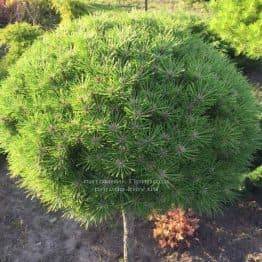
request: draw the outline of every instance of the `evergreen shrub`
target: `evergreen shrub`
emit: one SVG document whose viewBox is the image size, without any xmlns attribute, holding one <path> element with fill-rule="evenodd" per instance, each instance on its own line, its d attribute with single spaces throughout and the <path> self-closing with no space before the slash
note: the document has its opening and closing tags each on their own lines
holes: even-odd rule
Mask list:
<svg viewBox="0 0 262 262">
<path fill-rule="evenodd" d="M 246 169 L 251 153 L 256 149 L 258 129 L 257 107 L 248 82 L 227 59 L 199 38 L 177 28 L 175 17 L 165 15 L 133 13 L 111 13 L 84 18 L 66 24 L 35 42 L 9 71 L 11 75 L 2 82 L 0 90 L 0 143 L 8 155 L 11 173 L 20 178 L 20 185 L 32 195 L 37 197 L 52 210 L 63 209 L 66 215 L 86 224 L 98 222 L 115 214 L 123 208 L 140 215 L 147 215 L 154 209 L 160 212 L 175 206 L 190 208 L 198 212 L 208 213 L 218 211 L 222 204 L 233 199 L 241 181 L 241 175 Z"/>
<path fill-rule="evenodd" d="M 29 46 L 31 46 L 35 39 L 37 39 L 43 33 L 42 29 L 37 26 L 33 26 L 29 24 L 25 23 L 14 23 L 16 24 L 11 24 L 0 30 L 0 48 L 2 51 L 0 58 L 0 80 L 7 75 L 8 68 L 16 62 L 17 60 Z"/>
<path fill-rule="evenodd" d="M 81 17 L 83 15 L 89 14 L 91 10 L 91 6 L 88 3 L 88 1 L 82 0 L 50 0 L 53 7 L 58 11 L 60 15 L 62 20 L 68 20 Z"/>
<path fill-rule="evenodd" d="M 234 50 L 230 45 L 229 43 L 222 39 L 216 34 L 214 32 L 210 30 L 207 18 L 203 18 L 196 15 L 193 15 L 186 12 L 181 12 L 183 13 L 177 13 L 176 16 L 176 26 L 200 37 L 207 43 L 211 45 L 221 53 L 226 55 L 230 57 L 231 58 L 235 58 L 235 54 Z"/>
<path fill-rule="evenodd" d="M 252 188 L 251 189 L 255 187 L 260 188 L 262 189 L 262 165 L 258 167 L 253 171 L 251 172 L 246 176 L 247 181 L 246 179 L 246 184 L 248 188 Z"/>
<path fill-rule="evenodd" d="M 219 0 L 221 1 L 212 0 L 210 4 L 212 12 L 210 23 L 210 29 L 214 32 L 220 37 L 231 45 L 235 50 L 237 54 L 242 54 L 252 59 L 258 59 L 262 57 L 262 37 L 261 39 L 262 31 L 262 0 Z"/>
</svg>

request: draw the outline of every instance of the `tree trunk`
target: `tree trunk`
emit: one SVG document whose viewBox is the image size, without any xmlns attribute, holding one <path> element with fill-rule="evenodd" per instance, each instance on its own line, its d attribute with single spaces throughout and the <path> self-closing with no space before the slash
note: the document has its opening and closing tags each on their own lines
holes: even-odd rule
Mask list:
<svg viewBox="0 0 262 262">
<path fill-rule="evenodd" d="M 148 9 L 148 0 L 145 0 L 145 11 L 149 10 Z"/>
<path fill-rule="evenodd" d="M 127 212 L 125 211 L 127 210 L 122 209 L 123 227 L 123 236 L 124 262 L 133 262 L 135 261 L 134 254 L 135 243 L 134 234 L 134 219 L 133 215 Z"/>
</svg>

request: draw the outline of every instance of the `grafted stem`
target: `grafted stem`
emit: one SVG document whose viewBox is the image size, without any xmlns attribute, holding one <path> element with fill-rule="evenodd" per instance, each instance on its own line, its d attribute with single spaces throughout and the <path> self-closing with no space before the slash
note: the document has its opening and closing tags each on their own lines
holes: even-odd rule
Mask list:
<svg viewBox="0 0 262 262">
<path fill-rule="evenodd" d="M 135 261 L 134 256 L 135 243 L 134 234 L 134 218 L 132 214 L 128 212 L 123 208 L 122 210 L 123 228 L 123 236 L 124 262 L 133 262 Z"/>
</svg>

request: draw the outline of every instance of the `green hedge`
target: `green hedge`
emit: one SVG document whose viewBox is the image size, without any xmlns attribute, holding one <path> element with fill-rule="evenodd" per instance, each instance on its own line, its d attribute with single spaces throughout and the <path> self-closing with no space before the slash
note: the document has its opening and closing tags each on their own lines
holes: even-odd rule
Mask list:
<svg viewBox="0 0 262 262">
<path fill-rule="evenodd" d="M 36 196 L 52 210 L 62 209 L 69 216 L 84 223 L 98 222 L 117 212 L 123 207 L 139 214 L 148 214 L 153 209 L 164 210 L 173 206 L 190 207 L 199 212 L 209 213 L 218 210 L 222 204 L 233 199 L 241 182 L 241 178 L 251 154 L 256 149 L 258 128 L 257 108 L 248 83 L 228 60 L 199 38 L 180 30 L 174 17 L 159 14 L 127 13 L 111 13 L 81 19 L 61 27 L 54 33 L 45 35 L 30 48 L 9 71 L 10 75 L 2 84 L 0 91 L 0 143 L 7 153 L 12 174 L 20 178 L 20 185 L 31 194 Z M 105 180 L 115 181 L 110 185 L 100 184 Z"/>
</svg>

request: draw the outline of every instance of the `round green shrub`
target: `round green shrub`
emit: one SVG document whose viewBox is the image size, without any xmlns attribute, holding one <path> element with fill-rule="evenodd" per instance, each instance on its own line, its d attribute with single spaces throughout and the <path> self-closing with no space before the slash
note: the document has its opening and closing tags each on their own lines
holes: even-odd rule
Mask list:
<svg viewBox="0 0 262 262">
<path fill-rule="evenodd" d="M 16 61 L 23 53 L 43 32 L 38 26 L 33 26 L 29 24 L 25 23 L 14 23 L 16 24 L 11 24 L 4 28 L 0 30 L 0 48 L 2 51 L 0 58 L 0 80 L 7 75 L 8 68 L 16 62 Z"/>
<path fill-rule="evenodd" d="M 262 31 L 262 4 L 261 0 L 219 0 L 221 1 L 212 0 L 210 5 L 213 13 L 210 22 L 210 26 L 211 30 L 218 34 L 221 38 L 227 42 L 235 49 L 237 54 L 243 54 L 252 59 L 257 59 L 262 57 L 262 37 L 261 39 Z"/>
<path fill-rule="evenodd" d="M 45 35 L 30 48 L 10 70 L 10 76 L 2 83 L 0 94 L 0 143 L 7 153 L 12 174 L 20 177 L 21 187 L 26 188 L 30 194 L 36 196 L 52 210 L 61 209 L 68 215 L 84 223 L 98 222 L 117 212 L 123 207 L 141 215 L 147 214 L 154 209 L 163 210 L 173 206 L 190 207 L 199 212 L 216 212 L 224 203 L 233 199 L 241 181 L 240 176 L 246 169 L 251 153 L 255 150 L 258 130 L 257 109 L 248 83 L 228 60 L 199 38 L 177 29 L 175 17 L 160 14 L 126 13 L 119 14 L 110 13 L 82 19 L 60 27 L 56 32 Z"/>
</svg>

